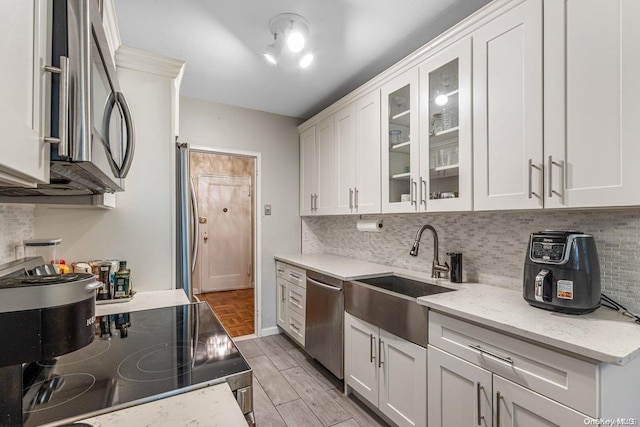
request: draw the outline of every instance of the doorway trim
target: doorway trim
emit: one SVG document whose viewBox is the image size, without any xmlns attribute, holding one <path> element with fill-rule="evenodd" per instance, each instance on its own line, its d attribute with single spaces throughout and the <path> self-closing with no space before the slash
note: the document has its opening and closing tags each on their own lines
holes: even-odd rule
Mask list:
<svg viewBox="0 0 640 427">
<path fill-rule="evenodd" d="M 209 154 L 214 154 L 250 157 L 255 158 L 255 167 L 254 171 L 255 181 L 255 206 L 254 213 L 255 233 L 254 258 L 255 262 L 253 267 L 254 279 L 254 334 L 258 336 L 262 336 L 262 260 L 262 221 L 261 208 L 262 204 L 261 197 L 262 193 L 261 176 L 261 152 L 202 146 L 190 145 L 189 149 L 193 152 L 199 152 Z"/>
</svg>

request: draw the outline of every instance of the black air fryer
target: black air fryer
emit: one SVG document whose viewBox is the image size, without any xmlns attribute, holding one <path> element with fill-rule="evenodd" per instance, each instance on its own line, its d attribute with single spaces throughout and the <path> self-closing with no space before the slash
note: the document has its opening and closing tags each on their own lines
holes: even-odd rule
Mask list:
<svg viewBox="0 0 640 427">
<path fill-rule="evenodd" d="M 596 246 L 593 235 L 587 234 L 577 231 L 542 231 L 531 234 L 525 262 L 523 288 L 523 297 L 532 306 L 558 312 L 573 314 L 580 314 L 592 312 L 599 307 L 601 294 L 600 270 Z"/>
</svg>

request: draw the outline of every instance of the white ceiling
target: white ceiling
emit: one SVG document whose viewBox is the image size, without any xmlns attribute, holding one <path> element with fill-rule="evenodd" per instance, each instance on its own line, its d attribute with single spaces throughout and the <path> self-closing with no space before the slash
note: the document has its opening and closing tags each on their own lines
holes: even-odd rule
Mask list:
<svg viewBox="0 0 640 427">
<path fill-rule="evenodd" d="M 308 118 L 367 81 L 490 1 L 488 0 L 179 0 L 114 0 L 123 44 L 187 61 L 187 65 L 180 94 L 202 99 L 295 117 Z M 310 24 L 310 46 L 315 56 L 314 63 L 305 70 L 290 70 L 274 67 L 265 61 L 261 53 L 273 40 L 267 25 L 275 15 L 286 12 L 303 15 Z"/>
</svg>

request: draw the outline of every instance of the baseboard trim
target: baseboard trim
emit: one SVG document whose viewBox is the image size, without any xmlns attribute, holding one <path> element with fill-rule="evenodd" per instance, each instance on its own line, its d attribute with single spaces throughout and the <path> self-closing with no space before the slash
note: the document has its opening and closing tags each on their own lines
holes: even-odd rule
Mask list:
<svg viewBox="0 0 640 427">
<path fill-rule="evenodd" d="M 276 326 L 272 326 L 274 327 L 263 328 L 261 331 L 260 337 L 261 336 L 267 336 L 280 334 L 280 329 Z"/>
</svg>

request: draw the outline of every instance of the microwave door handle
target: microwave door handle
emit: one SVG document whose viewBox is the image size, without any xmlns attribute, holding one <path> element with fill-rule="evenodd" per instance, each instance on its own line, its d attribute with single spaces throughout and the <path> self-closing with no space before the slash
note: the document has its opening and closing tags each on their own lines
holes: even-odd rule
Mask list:
<svg viewBox="0 0 640 427">
<path fill-rule="evenodd" d="M 116 92 L 117 101 L 121 107 L 125 123 L 127 136 L 127 142 L 124 159 L 120 171 L 119 178 L 126 178 L 126 177 L 131 166 L 135 150 L 135 130 L 131 114 L 128 105 L 124 96 L 121 92 Z"/>
</svg>

